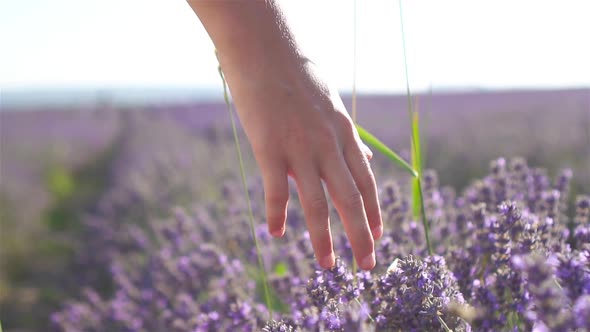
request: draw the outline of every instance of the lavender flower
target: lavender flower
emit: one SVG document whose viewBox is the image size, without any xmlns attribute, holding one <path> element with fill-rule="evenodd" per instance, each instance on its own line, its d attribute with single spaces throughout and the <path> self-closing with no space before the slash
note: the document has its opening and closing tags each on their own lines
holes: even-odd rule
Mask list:
<svg viewBox="0 0 590 332">
<path fill-rule="evenodd" d="M 555 274 L 552 268 L 541 255 L 536 254 L 523 257 L 514 256 L 513 261 L 515 268 L 522 272 L 527 281 L 527 290 L 530 294 L 532 300 L 530 309 L 526 314 L 527 318 L 533 322 L 533 324 L 545 327 L 552 331 L 565 331 L 572 328 L 571 321 L 573 317 L 571 311 L 565 309 L 563 306 L 566 302 L 565 295 L 558 285 L 555 280 Z"/>
<path fill-rule="evenodd" d="M 373 303 L 378 329 L 445 331 L 439 320 L 443 321 L 451 328 L 459 331 L 467 329 L 459 318 L 450 315 L 446 309 L 449 303 L 454 302 L 463 303 L 463 298 L 458 290 L 456 282 L 451 273 L 446 270 L 444 258 L 436 256 L 430 257 L 423 262 L 412 256 L 408 256 L 393 263 L 386 275 L 380 277 L 377 282 L 377 298 Z"/>
<path fill-rule="evenodd" d="M 577 328 L 583 331 L 590 331 L 590 295 L 587 294 L 579 297 L 574 305 L 573 310 L 574 315 L 575 319 L 575 323 Z"/>
<path fill-rule="evenodd" d="M 560 209 L 561 190 L 551 189 L 549 180 L 543 171 L 529 169 L 522 160 L 510 161 L 496 160 L 490 175 L 468 187 L 462 195 L 456 196 L 450 189 L 439 189 L 435 172 L 429 171 L 425 185 L 430 215 L 434 215 L 432 239 L 440 256 L 426 256 L 422 228 L 409 214 L 409 188 L 390 181 L 382 190 L 384 217 L 390 228 L 376 244 L 376 254 L 380 262 L 374 271 L 354 274 L 347 268 L 352 258 L 350 246 L 334 214 L 335 251 L 341 255 L 332 269 L 323 271 L 318 267 L 295 198 L 289 205 L 293 210 L 291 226 L 284 238 L 276 240 L 268 236 L 265 225 L 261 222 L 256 229 L 271 287 L 275 321 L 267 322 L 268 314 L 256 275 L 256 260 L 247 231 L 246 209 L 233 183 L 227 183 L 224 194 L 231 205 L 223 202 L 202 204 L 191 209 L 173 209 L 170 218 L 148 222 L 149 229 L 134 228 L 125 251 L 112 251 L 111 274 L 115 284 L 115 296 L 75 301 L 53 316 L 55 325 L 61 331 L 112 329 L 123 330 L 217 331 L 221 330 L 350 331 L 392 330 L 415 331 L 471 331 L 529 330 L 536 329 L 569 331 L 580 326 L 575 320 L 575 310 L 584 312 L 590 274 L 588 270 L 589 246 L 579 242 L 588 223 L 579 224 L 587 211 L 585 198 L 578 199 L 578 218 L 573 218 L 575 229 L 572 246 L 563 230 L 568 220 Z M 255 218 L 263 221 L 262 190 L 258 182 L 252 181 L 249 188 L 254 204 Z"/>
<path fill-rule="evenodd" d="M 289 324 L 283 321 L 274 321 L 274 320 L 266 323 L 265 327 L 263 327 L 262 331 L 265 332 L 293 332 L 295 331 L 293 327 Z"/>
</svg>

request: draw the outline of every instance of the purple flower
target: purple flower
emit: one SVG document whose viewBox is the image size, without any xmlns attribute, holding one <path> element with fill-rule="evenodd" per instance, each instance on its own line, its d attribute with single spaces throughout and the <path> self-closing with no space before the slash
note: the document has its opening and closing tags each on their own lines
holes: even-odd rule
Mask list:
<svg viewBox="0 0 590 332">
<path fill-rule="evenodd" d="M 373 302 L 373 311 L 377 319 L 377 327 L 381 329 L 404 330 L 418 330 L 443 331 L 440 321 L 441 318 L 450 328 L 461 330 L 465 327 L 458 318 L 449 314 L 446 309 L 448 304 L 452 302 L 463 303 L 463 298 L 458 289 L 456 282 L 451 273 L 447 270 L 444 258 L 436 256 L 429 257 L 423 262 L 411 255 L 393 262 L 386 275 L 382 276 L 377 280 L 376 287 L 378 301 Z"/>
<path fill-rule="evenodd" d="M 553 269 L 547 262 L 546 258 L 538 254 L 535 254 L 522 257 L 514 257 L 512 261 L 515 268 L 523 273 L 526 282 L 526 289 L 530 293 L 531 299 L 529 310 L 525 316 L 534 323 L 544 325 L 551 330 L 560 331 L 566 331 L 571 328 L 572 313 L 563 306 L 567 303 L 565 295 L 556 282 L 555 275 Z"/>
<path fill-rule="evenodd" d="M 264 332 L 294 332 L 295 330 L 293 326 L 289 324 L 284 321 L 277 321 L 273 320 L 266 323 L 262 330 Z"/>
<path fill-rule="evenodd" d="M 312 301 L 317 307 L 321 308 L 327 304 L 329 299 L 333 299 L 340 302 L 347 302 L 359 296 L 359 290 L 353 283 L 353 276 L 348 270 L 342 259 L 337 258 L 336 263 L 332 269 L 316 271 L 315 276 L 308 281 L 307 290 Z"/>
<path fill-rule="evenodd" d="M 559 283 L 564 289 L 572 302 L 578 297 L 584 294 L 590 294 L 590 266 L 587 265 L 587 262 L 581 254 L 574 255 L 570 254 L 571 255 L 559 255 L 559 264 L 556 270 L 556 275 L 559 279 Z"/>
<path fill-rule="evenodd" d="M 582 329 L 590 330 L 590 295 L 586 294 L 579 297 L 575 303 L 573 307 L 573 311 L 575 319 L 576 327 Z"/>
<path fill-rule="evenodd" d="M 338 216 L 334 215 L 334 233 L 341 232 L 333 241 L 339 257 L 331 270 L 318 269 L 296 198 L 290 204 L 292 224 L 283 239 L 268 238 L 265 224 L 260 223 L 256 229 L 271 288 L 275 321 L 269 321 L 257 268 L 257 260 L 248 229 L 247 207 L 238 194 L 226 189 L 226 200 L 194 206 L 192 210 L 174 210 L 171 218 L 149 222 L 150 229 L 136 228 L 125 247 L 120 241 L 109 253 L 115 296 L 102 299 L 96 296 L 72 303 L 54 316 L 54 325 L 63 331 L 92 330 L 122 330 L 219 331 L 223 330 L 308 331 L 364 331 L 368 330 L 445 331 L 443 324 L 455 331 L 478 331 L 551 330 L 568 331 L 583 323 L 576 322 L 576 309 L 583 314 L 587 308 L 583 299 L 590 293 L 589 272 L 590 245 L 586 242 L 589 203 L 585 197 L 579 198 L 572 239 L 565 230 L 565 213 L 560 204 L 565 194 L 559 178 L 553 190 L 544 170 L 530 170 L 522 160 L 507 161 L 500 159 L 492 163 L 491 174 L 470 186 L 458 197 L 450 190 L 439 187 L 434 171 L 425 172 L 424 191 L 429 215 L 437 217 L 431 220 L 431 238 L 438 255 L 426 256 L 423 228 L 410 214 L 409 187 L 390 181 L 382 190 L 384 221 L 390 224 L 382 239 L 376 242 L 376 254 L 381 263 L 371 272 L 361 271 L 353 275 L 346 265 L 353 259 L 349 242 L 341 231 Z M 255 204 L 253 211 L 257 220 L 263 220 L 262 188 L 252 182 L 249 189 Z M 104 237 L 116 236 L 117 231 L 104 226 Z"/>
</svg>

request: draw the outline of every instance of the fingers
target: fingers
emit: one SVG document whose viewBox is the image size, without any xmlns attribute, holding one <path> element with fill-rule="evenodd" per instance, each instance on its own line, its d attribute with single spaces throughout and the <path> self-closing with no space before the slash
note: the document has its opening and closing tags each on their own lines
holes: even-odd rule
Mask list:
<svg viewBox="0 0 590 332">
<path fill-rule="evenodd" d="M 300 164 L 293 171 L 300 199 L 304 212 L 306 222 L 316 257 L 321 267 L 327 269 L 332 267 L 335 263 L 332 240 L 329 221 L 329 212 L 327 202 L 318 170 L 308 160 L 304 160 L 305 164 Z"/>
<path fill-rule="evenodd" d="M 281 237 L 284 235 L 289 194 L 287 169 L 285 165 L 275 159 L 267 160 L 260 166 L 262 170 L 267 221 L 269 233 L 276 237 Z"/>
<path fill-rule="evenodd" d="M 322 172 L 322 176 L 328 188 L 330 194 L 341 217 L 353 251 L 356 260 L 362 269 L 369 270 L 375 266 L 374 241 L 369 226 L 365 212 L 364 203 L 362 194 L 357 187 L 346 162 L 341 153 L 334 153 L 327 157 L 323 158 Z"/>
<path fill-rule="evenodd" d="M 347 148 L 344 154 L 345 159 L 355 183 L 363 198 L 364 208 L 370 229 L 375 240 L 381 238 L 383 231 L 383 227 L 376 183 L 374 175 L 368 161 L 368 157 L 362 146 L 368 149 L 362 142 L 359 150 L 359 144 L 354 141 L 347 145 Z"/>
</svg>

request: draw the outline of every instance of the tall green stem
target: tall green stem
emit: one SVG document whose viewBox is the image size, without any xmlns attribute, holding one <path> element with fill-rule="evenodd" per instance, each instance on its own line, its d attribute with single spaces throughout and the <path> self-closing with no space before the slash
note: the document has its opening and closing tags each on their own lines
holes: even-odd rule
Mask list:
<svg viewBox="0 0 590 332">
<path fill-rule="evenodd" d="M 416 215 L 420 211 L 422 221 L 423 225 L 427 247 L 429 255 L 433 254 L 432 248 L 429 235 L 429 226 L 424 207 L 423 192 L 421 183 L 422 173 L 420 142 L 418 119 L 418 115 L 413 109 L 410 87 L 406 51 L 405 34 L 403 21 L 402 0 L 399 0 L 399 10 L 401 30 L 403 55 L 406 80 L 406 90 L 408 102 L 408 108 L 412 126 L 411 137 L 411 145 L 412 167 L 418 174 L 417 178 L 410 180 L 412 181 L 413 203 L 413 210 Z"/>
<path fill-rule="evenodd" d="M 266 271 L 263 260 L 255 229 L 255 223 L 252 208 L 250 197 L 248 189 L 241 150 L 241 147 L 234 118 L 234 114 L 231 105 L 227 89 L 227 84 L 220 64 L 218 70 L 220 76 L 223 84 L 224 98 L 231 122 L 232 128 L 240 169 L 240 173 L 243 187 L 247 202 L 251 233 L 255 246 L 258 260 L 258 264 L 262 281 L 264 292 L 265 301 L 269 312 L 269 320 L 272 320 L 273 312 L 269 286 L 266 275 Z"/>
</svg>

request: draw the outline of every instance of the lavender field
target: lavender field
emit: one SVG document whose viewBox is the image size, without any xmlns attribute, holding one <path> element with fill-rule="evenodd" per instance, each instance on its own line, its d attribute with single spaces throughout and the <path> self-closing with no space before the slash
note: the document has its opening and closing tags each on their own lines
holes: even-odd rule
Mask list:
<svg viewBox="0 0 590 332">
<path fill-rule="evenodd" d="M 590 331 L 590 89 L 419 94 L 415 100 L 420 116 L 425 165 L 423 191 L 434 254 L 428 254 L 422 224 L 411 213 L 410 177 L 377 153 L 372 162 L 377 178 L 386 233 L 376 244 L 377 266 L 372 272 L 357 272 L 353 267 L 351 250 L 334 209 L 331 218 L 336 240 L 337 266 L 324 271 L 316 264 L 294 186 L 289 206 L 286 237 L 276 240 L 267 233 L 261 179 L 243 134 L 242 139 L 250 197 L 271 295 L 270 308 L 264 298 L 264 286 L 248 221 L 248 204 L 241 185 L 234 142 L 225 105 L 221 102 L 146 105 L 134 107 L 104 104 L 68 109 L 1 109 L 0 118 L 0 320 L 7 331 L 483 331 Z M 358 100 L 358 122 L 409 161 L 410 128 L 405 96 L 361 95 Z"/>
</svg>

